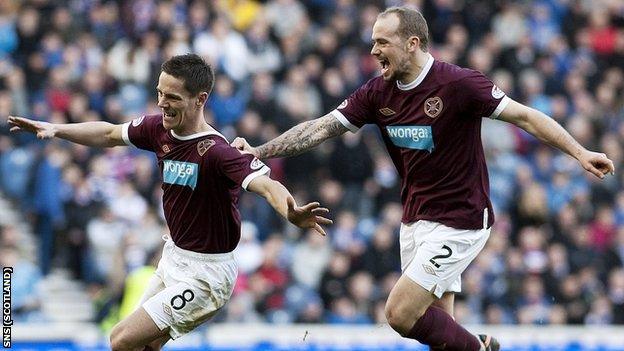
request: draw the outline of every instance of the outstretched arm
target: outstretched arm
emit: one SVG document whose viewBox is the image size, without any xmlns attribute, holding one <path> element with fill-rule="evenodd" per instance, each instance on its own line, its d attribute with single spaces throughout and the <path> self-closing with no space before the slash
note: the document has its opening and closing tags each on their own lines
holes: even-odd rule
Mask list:
<svg viewBox="0 0 624 351">
<path fill-rule="evenodd" d="M 324 116 L 313 120 L 300 123 L 274 139 L 264 144 L 257 147 L 250 147 L 243 138 L 236 138 L 232 143 L 233 146 L 240 150 L 249 152 L 261 159 L 266 159 L 278 157 L 285 157 L 297 155 L 306 151 L 318 145 L 327 139 L 343 134 L 349 130 L 330 113 Z"/>
<path fill-rule="evenodd" d="M 602 179 L 608 173 L 614 174 L 614 166 L 612 161 L 603 153 L 592 152 L 586 149 L 581 145 L 559 124 L 553 119 L 541 112 L 512 100 L 501 113 L 499 119 L 512 123 L 523 129 L 541 140 L 559 149 L 578 160 L 582 167 L 593 174 Z"/>
<path fill-rule="evenodd" d="M 248 185 L 247 190 L 254 192 L 264 197 L 278 213 L 291 222 L 301 228 L 310 228 L 315 230 L 322 235 L 326 235 L 325 231 L 320 225 L 328 225 L 334 223 L 321 215 L 327 214 L 330 210 L 320 207 L 319 202 L 312 202 L 300 207 L 296 205 L 295 201 L 290 193 L 281 183 L 271 179 L 266 174 L 253 179 Z"/>
<path fill-rule="evenodd" d="M 64 124 L 54 124 L 46 122 L 33 120 L 27 118 L 12 116 L 8 116 L 8 123 L 11 127 L 10 132 L 24 131 L 34 133 L 40 139 L 49 139 L 55 137 L 61 138 L 79 144 L 96 147 L 110 147 L 126 145 L 122 138 L 122 126 L 112 124 L 105 122 L 91 122 Z"/>
</svg>

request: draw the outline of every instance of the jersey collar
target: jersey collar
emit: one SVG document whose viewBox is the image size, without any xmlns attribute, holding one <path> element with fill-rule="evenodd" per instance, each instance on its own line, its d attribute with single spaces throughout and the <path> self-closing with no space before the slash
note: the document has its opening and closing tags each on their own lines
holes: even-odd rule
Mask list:
<svg viewBox="0 0 624 351">
<path fill-rule="evenodd" d="M 209 135 L 214 135 L 218 136 L 222 138 L 227 142 L 229 141 L 220 133 L 216 131 L 207 131 L 184 136 L 177 135 L 173 130 L 170 130 L 171 134 L 174 138 L 182 141 L 186 141 L 197 138 Z"/>
<path fill-rule="evenodd" d="M 398 81 L 396 82 L 397 86 L 400 90 L 410 90 L 418 86 L 424 79 L 430 70 L 433 64 L 434 60 L 433 56 L 429 53 L 426 54 L 428 58 L 426 63 L 419 75 L 417 76 L 415 80 L 407 84 L 403 84 Z"/>
</svg>

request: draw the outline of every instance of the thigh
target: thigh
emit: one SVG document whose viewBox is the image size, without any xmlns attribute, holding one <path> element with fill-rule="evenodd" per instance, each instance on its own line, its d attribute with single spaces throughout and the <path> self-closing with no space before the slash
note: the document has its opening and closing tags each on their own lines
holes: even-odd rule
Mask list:
<svg viewBox="0 0 624 351">
<path fill-rule="evenodd" d="M 164 344 L 170 340 L 170 336 L 169 335 L 165 335 L 153 341 L 146 346 L 148 347 L 141 351 L 159 351 L 164 345 Z"/>
<path fill-rule="evenodd" d="M 405 325 L 410 325 L 423 315 L 426 310 L 437 298 L 429 291 L 425 289 L 419 284 L 406 275 L 403 274 L 392 289 L 389 295 L 386 306 L 386 311 L 397 320 L 405 321 Z"/>
<path fill-rule="evenodd" d="M 123 344 L 131 348 L 140 348 L 153 342 L 168 337 L 169 331 L 168 329 L 160 329 L 148 314 L 144 308 L 139 308 L 124 319 L 114 328 L 113 333 L 119 339 L 123 340 Z"/>
</svg>

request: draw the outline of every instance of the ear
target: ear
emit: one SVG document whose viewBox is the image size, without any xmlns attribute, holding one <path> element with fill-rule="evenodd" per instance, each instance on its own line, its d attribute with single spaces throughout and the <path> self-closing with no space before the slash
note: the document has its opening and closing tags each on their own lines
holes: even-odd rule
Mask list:
<svg viewBox="0 0 624 351">
<path fill-rule="evenodd" d="M 412 36 L 408 38 L 407 43 L 407 49 L 410 53 L 420 49 L 420 38 L 416 36 Z"/>
<path fill-rule="evenodd" d="M 196 101 L 196 105 L 197 107 L 201 107 L 204 106 L 208 98 L 208 93 L 206 92 L 203 92 L 199 93 Z"/>
</svg>

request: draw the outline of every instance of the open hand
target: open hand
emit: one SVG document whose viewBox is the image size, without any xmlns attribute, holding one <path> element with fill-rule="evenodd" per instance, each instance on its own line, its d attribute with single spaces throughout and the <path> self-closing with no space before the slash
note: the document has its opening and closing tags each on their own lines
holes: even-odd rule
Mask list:
<svg viewBox="0 0 624 351">
<path fill-rule="evenodd" d="M 8 123 L 11 128 L 10 129 L 11 132 L 23 131 L 30 132 L 36 134 L 37 138 L 42 139 L 46 139 L 53 138 L 56 133 L 54 126 L 50 123 L 46 122 L 32 120 L 27 118 L 14 116 L 8 116 Z"/>
<path fill-rule="evenodd" d="M 609 173 L 613 175 L 615 170 L 613 162 L 604 153 L 600 153 L 589 151 L 585 151 L 579 158 L 579 162 L 583 167 L 585 169 L 599 178 L 603 179 L 605 175 Z"/>
<path fill-rule="evenodd" d="M 247 139 L 240 137 L 238 137 L 234 139 L 234 140 L 231 144 L 232 147 L 234 147 L 243 153 L 249 153 L 255 156 L 255 157 L 259 157 L 259 156 L 255 148 L 250 145 L 246 140 Z"/>
<path fill-rule="evenodd" d="M 315 230 L 322 235 L 325 236 L 326 234 L 325 230 L 320 225 L 328 225 L 333 223 L 334 221 L 322 216 L 330 212 L 327 208 L 320 207 L 320 203 L 316 202 L 309 203 L 300 207 L 296 205 L 295 200 L 291 197 L 287 198 L 288 210 L 287 217 L 290 222 L 301 228 L 310 228 Z"/>
</svg>

